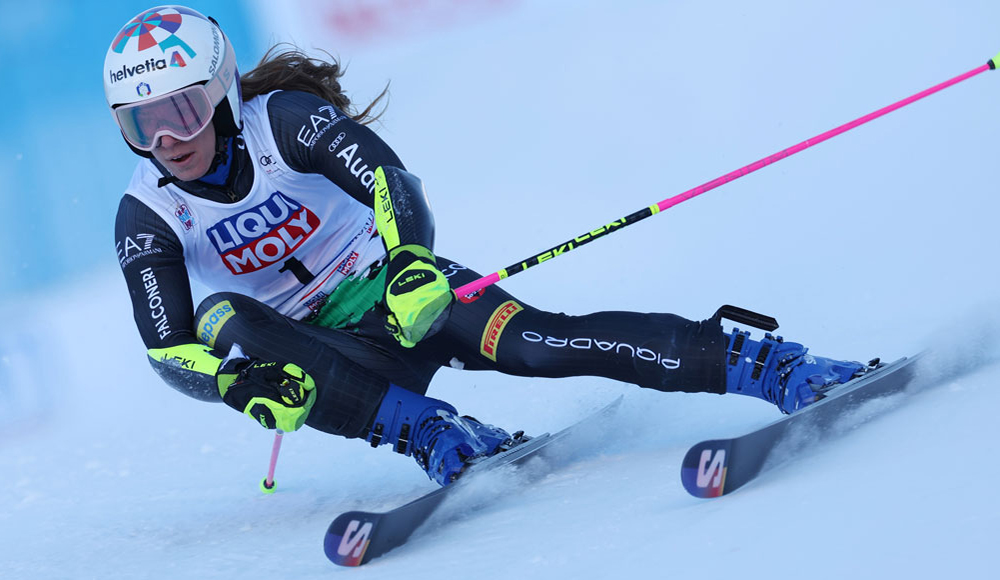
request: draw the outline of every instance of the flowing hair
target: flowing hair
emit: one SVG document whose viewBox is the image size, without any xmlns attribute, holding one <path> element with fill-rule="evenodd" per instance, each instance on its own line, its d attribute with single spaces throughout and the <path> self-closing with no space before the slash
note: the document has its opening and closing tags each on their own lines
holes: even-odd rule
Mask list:
<svg viewBox="0 0 1000 580">
<path fill-rule="evenodd" d="M 378 120 L 386 108 L 373 115 L 373 108 L 388 94 L 388 85 L 365 109 L 358 113 L 352 108 L 350 99 L 344 94 L 339 79 L 345 72 L 336 59 L 327 53 L 330 62 L 310 57 L 294 45 L 286 44 L 276 44 L 269 49 L 255 68 L 240 77 L 243 101 L 248 101 L 253 98 L 277 90 L 294 90 L 308 92 L 328 101 L 349 115 L 353 120 L 366 125 Z"/>
</svg>

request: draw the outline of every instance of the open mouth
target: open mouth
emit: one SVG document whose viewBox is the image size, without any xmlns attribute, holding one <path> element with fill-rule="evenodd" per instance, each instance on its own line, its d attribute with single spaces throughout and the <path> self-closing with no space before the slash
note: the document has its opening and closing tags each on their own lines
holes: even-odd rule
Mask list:
<svg viewBox="0 0 1000 580">
<path fill-rule="evenodd" d="M 190 159 L 194 152 L 191 152 L 183 154 L 170 158 L 170 161 L 176 163 L 182 163 Z"/>
</svg>

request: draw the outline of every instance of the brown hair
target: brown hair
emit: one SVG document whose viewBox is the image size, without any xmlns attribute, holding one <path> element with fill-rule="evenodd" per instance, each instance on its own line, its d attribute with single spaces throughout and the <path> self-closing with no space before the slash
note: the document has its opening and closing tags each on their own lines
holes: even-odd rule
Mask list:
<svg viewBox="0 0 1000 580">
<path fill-rule="evenodd" d="M 243 101 L 247 101 L 257 96 L 277 90 L 296 90 L 310 93 L 326 100 L 349 115 L 354 120 L 366 125 L 378 119 L 384 111 L 384 107 L 378 114 L 372 115 L 373 108 L 387 95 L 388 86 L 361 112 L 357 113 L 352 109 L 350 100 L 342 90 L 339 79 L 345 72 L 335 58 L 328 54 L 330 62 L 310 57 L 294 45 L 286 44 L 276 44 L 269 49 L 255 68 L 240 77 Z"/>
</svg>

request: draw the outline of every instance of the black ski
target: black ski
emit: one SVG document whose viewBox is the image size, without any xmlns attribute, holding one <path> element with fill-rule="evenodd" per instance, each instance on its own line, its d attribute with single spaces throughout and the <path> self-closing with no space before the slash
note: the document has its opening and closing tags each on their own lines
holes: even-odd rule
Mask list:
<svg viewBox="0 0 1000 580">
<path fill-rule="evenodd" d="M 805 408 L 750 433 L 734 438 L 704 441 L 693 446 L 687 453 L 682 464 L 681 477 L 685 489 L 694 496 L 702 498 L 714 498 L 733 492 L 754 479 L 764 470 L 776 450 L 790 454 L 805 446 L 814 444 L 825 435 L 830 433 L 833 426 L 847 412 L 870 400 L 900 392 L 911 383 L 919 355 L 874 368 L 863 375 L 831 391 L 829 396 Z"/>
<path fill-rule="evenodd" d="M 543 456 L 551 444 L 566 437 L 585 424 L 611 413 L 621 404 L 621 396 L 600 411 L 554 434 L 545 434 L 534 437 L 504 452 L 474 465 L 455 483 L 435 490 L 404 505 L 386 512 L 351 511 L 342 514 L 333 521 L 327 530 L 324 541 L 325 553 L 332 562 L 344 566 L 360 566 L 405 543 L 417 528 L 425 522 L 454 491 L 468 487 L 470 481 L 478 474 L 490 471 L 502 466 L 520 464 L 532 457 Z"/>
</svg>

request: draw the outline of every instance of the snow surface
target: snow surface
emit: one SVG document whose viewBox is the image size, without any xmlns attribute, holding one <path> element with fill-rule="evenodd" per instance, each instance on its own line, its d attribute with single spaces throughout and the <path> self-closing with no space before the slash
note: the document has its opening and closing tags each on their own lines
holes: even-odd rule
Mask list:
<svg viewBox="0 0 1000 580">
<path fill-rule="evenodd" d="M 195 402 L 164 386 L 148 367 L 109 245 L 107 262 L 86 278 L 69 280 L 4 306 L 0 343 L 0 459 L 8 491 L 0 498 L 0 578 L 367 578 L 580 578 L 644 577 L 994 578 L 1000 507 L 991 486 L 1000 479 L 1000 365 L 1000 306 L 996 227 L 1000 209 L 996 173 L 1000 73 L 987 73 L 503 283 L 513 294 L 539 307 L 581 313 L 599 309 L 666 311 L 701 319 L 726 302 L 772 314 L 782 323 L 781 333 L 825 356 L 893 359 L 933 347 L 916 392 L 873 405 L 848 418 L 844 435 L 797 455 L 731 496 L 710 501 L 689 497 L 680 485 L 679 463 L 690 444 L 740 433 L 778 418 L 774 407 L 746 397 L 656 393 L 593 378 L 549 380 L 443 370 L 430 392 L 485 420 L 534 433 L 559 429 L 622 393 L 623 409 L 602 428 L 613 433 L 566 448 L 567 462 L 527 489 L 516 486 L 527 474 L 498 475 L 481 483 L 482 497 L 464 498 L 407 545 L 359 570 L 338 569 L 322 556 L 322 536 L 331 519 L 347 509 L 388 509 L 435 488 L 410 459 L 308 430 L 286 436 L 278 468 L 278 493 L 265 497 L 256 487 L 267 466 L 272 434 L 224 406 Z M 839 2 L 822 8 L 797 2 L 711 3 L 504 2 L 485 17 L 391 43 L 337 51 L 351 65 L 344 83 L 360 103 L 391 79 L 392 98 L 379 130 L 427 185 L 437 217 L 438 251 L 486 273 L 978 66 L 1000 49 L 1000 4 L 993 2 Z"/>
</svg>

